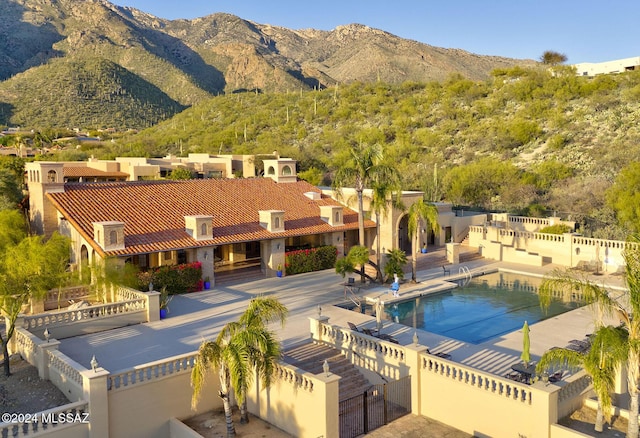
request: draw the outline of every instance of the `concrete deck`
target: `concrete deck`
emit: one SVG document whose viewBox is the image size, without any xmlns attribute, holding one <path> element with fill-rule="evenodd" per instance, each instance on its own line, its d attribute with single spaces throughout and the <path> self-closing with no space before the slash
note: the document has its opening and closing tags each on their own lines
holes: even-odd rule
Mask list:
<svg viewBox="0 0 640 438">
<path fill-rule="evenodd" d="M 95 354 L 100 366 L 114 373 L 139 365 L 177 355 L 194 352 L 203 340 L 214 338 L 227 321 L 236 319 L 245 310 L 248 299 L 260 295 L 276 296 L 289 310 L 290 314 L 284 329 L 278 329 L 284 348 L 309 339 L 309 317 L 317 315 L 317 307 L 322 306 L 322 314 L 330 317 L 329 323 L 347 327 L 347 321 L 360 325 L 375 327 L 375 317 L 336 307 L 336 303 L 344 302 L 344 279 L 331 270 L 280 278 L 262 279 L 245 283 L 224 285 L 211 290 L 173 297 L 169 317 L 160 321 L 62 340 L 59 350 L 89 369 L 91 357 Z M 451 354 L 454 361 L 502 376 L 510 370 L 511 365 L 518 362 L 522 346 L 522 333 L 516 331 L 479 345 L 470 344 L 417 329 L 420 344 L 427 345 L 432 352 L 445 352 Z M 565 346 L 570 339 L 581 339 L 593 330 L 593 316 L 589 309 L 581 308 L 556 317 L 531 325 L 531 352 L 533 361 L 552 346 Z M 400 290 L 401 300 L 450 286 L 440 266 L 429 269 L 426 256 L 419 267 L 417 284 L 403 283 Z M 450 266 L 451 278 L 455 278 L 463 265 L 473 273 L 504 269 L 542 276 L 552 270 L 555 266 L 534 267 L 481 260 Z M 402 344 L 411 344 L 415 329 L 398 324 L 385 322 L 383 332 L 393 335 Z M 361 291 L 362 298 L 393 300 L 387 286 L 374 286 Z M 622 277 L 604 274 L 593 280 L 612 287 L 622 287 Z M 435 259 L 443 257 L 444 248 L 431 253 Z"/>
</svg>

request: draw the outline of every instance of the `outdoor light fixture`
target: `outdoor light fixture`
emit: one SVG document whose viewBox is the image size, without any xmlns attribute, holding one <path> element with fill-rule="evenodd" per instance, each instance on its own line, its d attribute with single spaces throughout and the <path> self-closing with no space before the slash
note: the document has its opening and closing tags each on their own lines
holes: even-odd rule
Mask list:
<svg viewBox="0 0 640 438">
<path fill-rule="evenodd" d="M 329 365 L 327 360 L 325 359 L 324 363 L 323 364 L 323 370 L 325 374 L 326 377 L 330 376 L 329 375 Z"/>
<path fill-rule="evenodd" d="M 417 336 L 417 331 L 414 331 L 413 337 L 412 339 L 415 346 L 417 346 L 419 341 L 418 334 Z"/>
<path fill-rule="evenodd" d="M 322 312 L 322 308 L 319 304 L 317 307 L 317 312 L 318 316 L 321 316 Z"/>
<path fill-rule="evenodd" d="M 277 248 L 279 250 L 281 246 L 279 242 L 276 246 L 276 250 Z"/>
<path fill-rule="evenodd" d="M 90 362 L 91 367 L 94 372 L 97 372 L 98 363 L 96 359 L 95 354 L 94 354 Z"/>
<path fill-rule="evenodd" d="M 150 281 L 149 286 L 149 291 L 153 291 L 154 286 L 152 281 L 151 283 Z"/>
<path fill-rule="evenodd" d="M 50 334 L 49 329 L 48 331 L 48 327 L 46 327 L 43 334 L 44 334 L 45 339 L 47 342 L 48 344 L 51 335 Z"/>
<path fill-rule="evenodd" d="M 208 258 L 208 253 L 206 250 L 204 253 L 204 259 L 207 260 Z"/>
<path fill-rule="evenodd" d="M 549 383 L 549 375 L 547 371 L 544 371 L 541 376 L 542 380 L 545 384 L 546 387 Z"/>
</svg>

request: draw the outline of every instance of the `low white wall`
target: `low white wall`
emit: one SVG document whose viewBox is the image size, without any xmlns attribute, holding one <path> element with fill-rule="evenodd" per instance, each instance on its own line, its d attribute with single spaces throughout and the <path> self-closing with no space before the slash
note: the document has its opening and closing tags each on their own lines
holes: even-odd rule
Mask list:
<svg viewBox="0 0 640 438">
<path fill-rule="evenodd" d="M 170 437 L 169 419 L 173 418 L 184 419 L 212 410 L 222 409 L 222 403 L 217 394 L 220 388 L 217 371 L 211 372 L 201 391 L 201 396 L 196 410 L 191 409 L 192 390 L 190 385 L 191 371 L 196 355 L 193 353 L 147 364 L 108 376 L 108 408 L 109 438 L 125 438 L 135 436 L 144 437 Z"/>
<path fill-rule="evenodd" d="M 422 363 L 420 392 L 421 414 L 457 428 L 465 432 L 479 437 L 524 436 L 528 438 L 548 437 L 549 425 L 557 422 L 557 393 L 559 388 L 553 385 L 546 386 L 541 382 L 531 385 L 522 384 L 430 355 L 422 355 Z"/>
</svg>

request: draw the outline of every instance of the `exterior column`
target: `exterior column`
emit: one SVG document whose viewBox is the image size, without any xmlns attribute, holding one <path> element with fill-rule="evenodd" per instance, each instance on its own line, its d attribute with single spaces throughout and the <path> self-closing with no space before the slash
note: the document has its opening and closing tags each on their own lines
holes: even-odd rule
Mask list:
<svg viewBox="0 0 640 438">
<path fill-rule="evenodd" d="M 81 371 L 83 387 L 83 399 L 88 402 L 90 423 L 89 426 L 89 438 L 109 438 L 109 407 L 108 398 L 107 379 L 110 374 L 107 370 L 99 367 L 94 370 Z"/>
<path fill-rule="evenodd" d="M 149 291 L 145 293 L 147 297 L 147 318 L 146 316 L 147 322 L 159 321 L 160 317 L 160 292 L 154 291 Z"/>
<path fill-rule="evenodd" d="M 323 336 L 322 335 L 322 324 L 328 324 L 329 318 L 328 316 L 323 316 L 321 315 L 316 317 L 309 317 L 310 325 L 310 338 L 315 341 L 321 341 Z"/>
<path fill-rule="evenodd" d="M 407 367 L 406 374 L 399 377 L 411 376 L 411 404 L 412 414 L 421 415 L 421 378 L 422 374 L 421 369 L 421 357 L 428 349 L 427 347 L 419 344 L 411 344 L 404 347 L 405 353 L 405 362 Z"/>
<path fill-rule="evenodd" d="M 320 405 L 316 407 L 320 408 L 316 412 L 316 418 L 320 419 L 320 427 L 324 430 L 314 431 L 313 436 L 335 437 L 339 437 L 339 381 L 341 377 L 333 373 L 329 369 L 328 376 L 323 372 L 314 376 L 325 385 L 320 384 L 313 388 L 316 393 L 316 397 L 318 401 L 324 400 L 324 406 Z"/>
<path fill-rule="evenodd" d="M 49 355 L 49 351 L 54 351 L 59 349 L 60 341 L 55 339 L 51 339 L 47 342 L 48 341 L 41 342 L 38 346 L 38 354 L 37 365 L 39 377 L 44 380 L 49 380 L 49 365 L 48 361 Z"/>
<path fill-rule="evenodd" d="M 452 264 L 459 264 L 460 262 L 460 244 L 458 243 L 447 243 L 446 245 L 447 261 Z"/>
</svg>

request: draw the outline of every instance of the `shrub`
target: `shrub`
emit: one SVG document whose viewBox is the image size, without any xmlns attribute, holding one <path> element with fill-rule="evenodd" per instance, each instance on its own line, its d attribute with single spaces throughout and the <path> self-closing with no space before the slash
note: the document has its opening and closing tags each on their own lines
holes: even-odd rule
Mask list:
<svg viewBox="0 0 640 438">
<path fill-rule="evenodd" d="M 292 251 L 285 253 L 285 268 L 287 276 L 300 273 L 317 271 L 331 268 L 335 266 L 337 255 L 337 248 L 334 246 L 324 246 L 315 248 Z"/>
<path fill-rule="evenodd" d="M 202 278 L 201 262 L 194 262 L 185 264 L 163 266 L 158 268 L 154 268 L 146 272 L 139 274 L 139 290 L 148 290 L 149 283 L 153 283 L 155 290 L 161 290 L 165 287 L 170 294 L 180 294 L 202 290 L 203 285 Z"/>
<path fill-rule="evenodd" d="M 567 233 L 572 231 L 571 227 L 565 224 L 554 224 L 556 225 L 551 225 L 543 228 L 539 231 L 540 233 L 555 234 L 562 234 Z"/>
</svg>

